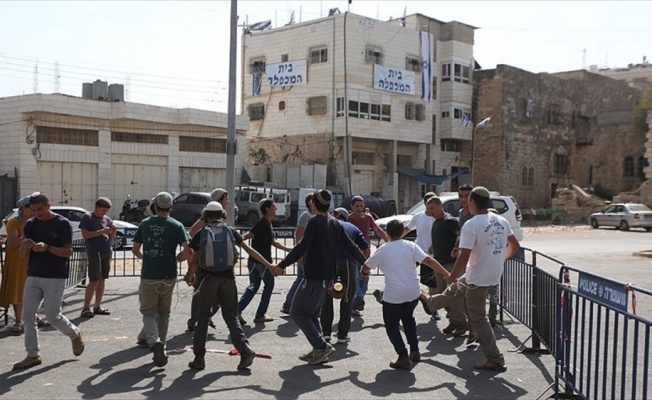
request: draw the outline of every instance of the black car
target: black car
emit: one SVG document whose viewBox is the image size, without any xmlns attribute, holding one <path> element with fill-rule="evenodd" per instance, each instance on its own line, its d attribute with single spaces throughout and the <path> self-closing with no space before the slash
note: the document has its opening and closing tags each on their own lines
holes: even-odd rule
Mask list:
<svg viewBox="0 0 652 400">
<path fill-rule="evenodd" d="M 207 203 L 211 201 L 210 193 L 206 192 L 189 192 L 187 193 L 182 193 L 174 199 L 170 216 L 186 226 L 192 226 L 196 221 L 200 219 L 201 214 Z"/>
</svg>

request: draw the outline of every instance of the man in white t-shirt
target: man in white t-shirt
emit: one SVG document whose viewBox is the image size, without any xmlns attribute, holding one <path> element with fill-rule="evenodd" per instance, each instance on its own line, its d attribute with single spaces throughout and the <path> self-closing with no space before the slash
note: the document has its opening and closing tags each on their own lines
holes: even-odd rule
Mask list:
<svg viewBox="0 0 652 400">
<path fill-rule="evenodd" d="M 460 299 L 465 298 L 467 302 L 470 322 L 474 329 L 486 360 L 475 364 L 473 368 L 488 370 L 505 370 L 504 355 L 499 351 L 494 334 L 486 314 L 486 301 L 488 288 L 499 283 L 503 272 L 504 261 L 514 255 L 520 249 L 520 244 L 515 237 L 508 221 L 501 216 L 488 212 L 490 194 L 486 188 L 479 186 L 472 190 L 469 202 L 469 210 L 475 216 L 465 223 L 461 230 L 460 251 L 453 270 L 446 280 L 451 284 L 444 293 L 433 296 L 422 295 L 420 299 L 429 310 L 435 310 L 449 305 Z M 466 267 L 466 273 L 458 281 L 457 277 Z"/>
<path fill-rule="evenodd" d="M 413 313 L 418 302 L 421 291 L 418 277 L 415 267 L 415 263 L 425 264 L 433 270 L 447 277 L 450 273 L 412 241 L 402 240 L 403 224 L 398 220 L 391 220 L 387 226 L 387 233 L 391 241 L 379 247 L 373 255 L 367 259 L 361 270 L 363 276 L 368 276 L 372 268 L 379 267 L 385 276 L 385 288 L 383 298 L 383 319 L 388 337 L 398 355 L 398 359 L 390 363 L 390 367 L 400 369 L 410 369 L 413 362 L 420 362 L 416 323 Z M 399 327 L 401 321 L 410 349 L 409 355 L 401 335 Z"/>
</svg>

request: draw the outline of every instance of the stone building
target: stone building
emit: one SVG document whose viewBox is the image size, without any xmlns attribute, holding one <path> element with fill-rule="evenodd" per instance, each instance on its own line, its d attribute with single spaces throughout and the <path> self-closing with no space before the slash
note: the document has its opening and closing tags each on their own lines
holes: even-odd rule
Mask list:
<svg viewBox="0 0 652 400">
<path fill-rule="evenodd" d="M 17 175 L 17 198 L 38 190 L 49 194 L 53 205 L 67 204 L 92 209 L 97 196 L 107 196 L 113 200 L 112 217 L 117 217 L 123 200 L 130 194 L 133 199 L 150 199 L 160 191 L 179 193 L 183 191 L 209 191 L 218 186 L 224 186 L 226 181 L 226 154 L 227 114 L 191 109 L 176 109 L 125 102 L 110 102 L 57 94 L 33 94 L 0 99 L 0 174 Z M 245 134 L 248 129 L 247 117 L 238 116 L 235 128 L 239 141 L 236 170 L 241 172 L 245 158 Z M 4 207 L 12 208 L 10 200 Z"/>
<path fill-rule="evenodd" d="M 474 183 L 514 196 L 523 208 L 536 208 L 549 207 L 557 189 L 575 184 L 581 187 L 594 187 L 598 195 L 614 195 L 622 191 L 637 188 L 643 182 L 648 164 L 645 147 L 647 128 L 645 116 L 634 112 L 643 93 L 622 82 L 582 70 L 552 74 L 536 74 L 506 65 L 499 65 L 496 69 L 476 71 L 474 85 L 474 103 L 475 120 L 491 116 L 491 125 L 475 129 L 475 152 L 469 146 L 464 149 L 463 157 L 473 161 Z"/>
<path fill-rule="evenodd" d="M 397 21 L 380 21 L 355 14 L 334 12 L 329 17 L 262 31 L 245 31 L 243 38 L 242 108 L 250 120 L 249 152 L 257 158 L 263 158 L 269 163 L 328 164 L 327 184 L 355 194 L 377 193 L 396 201 L 399 210 L 418 201 L 422 193 L 432 189 L 433 182 L 440 185 L 439 189 L 448 188 L 448 174 L 462 172 L 458 142 L 471 141 L 471 130 L 462 129 L 463 117 L 470 117 L 474 66 L 473 51 L 474 27 L 453 21 L 446 23 L 419 14 L 408 16 L 404 27 Z"/>
</svg>

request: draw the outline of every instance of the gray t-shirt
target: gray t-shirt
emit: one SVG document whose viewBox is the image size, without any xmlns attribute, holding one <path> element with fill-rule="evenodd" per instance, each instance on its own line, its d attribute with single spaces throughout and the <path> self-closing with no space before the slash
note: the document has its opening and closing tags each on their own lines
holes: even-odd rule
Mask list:
<svg viewBox="0 0 652 400">
<path fill-rule="evenodd" d="M 85 213 L 82 217 L 78 228 L 93 232 L 98 231 L 106 227 L 111 227 L 112 221 L 108 216 L 98 217 L 91 213 Z M 111 252 L 112 248 L 109 239 L 109 235 L 101 235 L 85 241 L 86 253 L 98 252 Z"/>
<path fill-rule="evenodd" d="M 301 227 L 305 229 L 308 223 L 308 222 L 313 215 L 308 211 L 304 211 L 299 217 L 297 224 L 297 228 Z"/>
<path fill-rule="evenodd" d="M 473 218 L 473 214 L 469 213 L 471 212 L 465 214 L 463 211 L 463 209 L 460 209 L 458 217 L 460 229 L 469 219 Z"/>
</svg>

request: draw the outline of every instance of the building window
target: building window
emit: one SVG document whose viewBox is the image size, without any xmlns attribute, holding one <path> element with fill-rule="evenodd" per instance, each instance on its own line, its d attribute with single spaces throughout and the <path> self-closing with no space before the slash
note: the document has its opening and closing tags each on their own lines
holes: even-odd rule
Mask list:
<svg viewBox="0 0 652 400">
<path fill-rule="evenodd" d="M 258 120 L 262 120 L 264 117 L 264 104 L 262 103 L 254 103 L 256 104 L 251 104 L 248 106 L 248 110 L 250 119 L 250 121 Z"/>
<path fill-rule="evenodd" d="M 563 124 L 563 115 L 561 111 L 561 106 L 557 104 L 550 104 L 548 108 L 548 124 L 553 125 L 559 125 Z"/>
<path fill-rule="evenodd" d="M 111 141 L 116 142 L 146 143 L 149 144 L 168 144 L 168 135 L 144 134 L 138 133 L 116 132 L 111 132 Z"/>
<path fill-rule="evenodd" d="M 377 64 L 382 65 L 383 63 L 383 56 L 382 49 L 372 46 L 366 46 L 365 53 L 365 62 L 371 64 Z"/>
<path fill-rule="evenodd" d="M 456 119 L 463 119 L 464 114 L 464 110 L 459 108 L 454 108 L 454 110 L 453 117 Z"/>
<path fill-rule="evenodd" d="M 405 105 L 405 119 L 410 120 L 414 120 L 415 118 L 414 112 L 415 113 L 414 107 L 414 103 L 410 102 L 406 102 Z"/>
<path fill-rule="evenodd" d="M 645 169 L 648 165 L 647 159 L 643 156 L 638 157 L 637 168 L 637 176 L 642 179 L 645 179 Z"/>
<path fill-rule="evenodd" d="M 450 118 L 450 111 L 442 111 L 441 116 L 442 119 L 446 118 Z"/>
<path fill-rule="evenodd" d="M 359 105 L 359 118 L 364 119 L 369 119 L 370 111 L 370 104 L 365 102 L 360 102 Z"/>
<path fill-rule="evenodd" d="M 284 101 L 279 101 L 278 105 L 279 111 L 284 111 L 286 108 L 286 102 Z"/>
<path fill-rule="evenodd" d="M 381 105 L 379 104 L 371 104 L 370 106 L 371 108 L 370 119 L 380 121 L 381 119 Z"/>
<path fill-rule="evenodd" d="M 522 186 L 528 186 L 528 168 L 524 166 L 522 169 Z"/>
<path fill-rule="evenodd" d="M 447 64 L 442 64 L 442 82 L 446 82 L 451 80 L 451 64 L 449 63 L 445 63 Z"/>
<path fill-rule="evenodd" d="M 441 151 L 448 152 L 459 152 L 460 150 L 460 146 L 459 141 L 455 140 L 447 139 L 441 139 L 440 147 L 441 145 Z"/>
<path fill-rule="evenodd" d="M 66 128 L 59 128 L 38 126 L 37 129 L 37 141 L 41 143 L 60 144 L 90 146 L 98 146 L 99 142 L 99 135 L 98 131 L 92 130 L 86 130 Z"/>
<path fill-rule="evenodd" d="M 425 119 L 425 105 L 423 104 L 415 104 L 415 120 L 420 121 L 424 121 Z"/>
<path fill-rule="evenodd" d="M 341 118 L 339 117 L 344 117 L 345 113 L 345 102 L 344 97 L 338 97 L 337 100 L 337 106 L 336 117 Z"/>
<path fill-rule="evenodd" d="M 212 153 L 226 153 L 226 139 L 206 138 L 199 137 L 179 136 L 179 150 L 189 152 Z"/>
<path fill-rule="evenodd" d="M 623 176 L 626 177 L 633 177 L 634 175 L 634 158 L 630 156 L 629 156 L 624 159 L 623 168 Z"/>
<path fill-rule="evenodd" d="M 469 83 L 470 79 L 470 70 L 469 66 L 467 66 L 460 64 L 455 63 L 454 66 L 454 79 L 456 82 Z"/>
<path fill-rule="evenodd" d="M 375 165 L 374 159 L 375 157 L 375 153 L 371 152 L 353 152 L 352 157 L 352 163 L 356 165 Z"/>
<path fill-rule="evenodd" d="M 390 122 L 391 120 L 391 105 L 387 104 L 382 104 L 381 107 L 381 120 L 383 121 Z"/>
<path fill-rule="evenodd" d="M 351 100 L 349 100 L 348 105 L 348 116 L 351 117 L 358 118 L 359 112 L 359 102 Z"/>
<path fill-rule="evenodd" d="M 522 186 L 529 187 L 533 187 L 534 185 L 534 168 L 532 167 L 527 168 L 529 167 L 524 166 L 522 170 Z"/>
<path fill-rule="evenodd" d="M 283 54 L 281 57 L 281 62 L 287 62 L 289 61 L 289 57 L 288 54 Z"/>
<path fill-rule="evenodd" d="M 328 60 L 328 49 L 326 48 L 316 48 L 310 50 L 310 54 L 309 61 L 310 59 L 310 64 L 322 63 L 326 63 Z"/>
<path fill-rule="evenodd" d="M 318 96 L 316 97 L 312 97 L 308 98 L 307 103 L 307 108 L 306 113 L 311 116 L 318 115 L 323 115 L 327 114 L 327 96 Z"/>
<path fill-rule="evenodd" d="M 252 73 L 265 72 L 265 59 L 264 57 L 261 57 L 257 58 L 252 58 L 249 65 L 249 73 Z"/>
<path fill-rule="evenodd" d="M 437 83 L 436 79 L 433 79 L 432 86 L 432 98 L 433 100 L 437 99 Z"/>
<path fill-rule="evenodd" d="M 418 73 L 421 72 L 422 68 L 422 63 L 421 59 L 416 57 L 410 56 L 406 56 L 406 65 L 405 69 L 409 71 L 413 71 Z"/>
<path fill-rule="evenodd" d="M 557 174 L 566 174 L 568 173 L 569 165 L 569 158 L 567 155 L 559 154 L 555 154 L 554 165 L 554 173 Z"/>
<path fill-rule="evenodd" d="M 348 100 L 348 117 L 376 120 L 391 122 L 391 105 L 387 104 L 378 104 Z M 344 112 L 343 106 L 344 104 L 344 98 L 338 98 L 337 105 L 338 109 L 337 114 L 338 117 L 344 117 Z"/>
<path fill-rule="evenodd" d="M 437 127 L 436 119 L 436 115 L 433 115 L 432 118 L 432 144 L 436 144 L 436 125 Z M 433 171 L 435 170 L 433 165 Z"/>
</svg>

